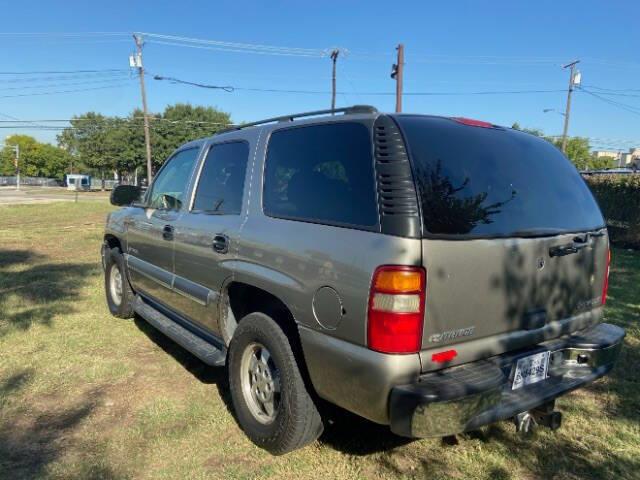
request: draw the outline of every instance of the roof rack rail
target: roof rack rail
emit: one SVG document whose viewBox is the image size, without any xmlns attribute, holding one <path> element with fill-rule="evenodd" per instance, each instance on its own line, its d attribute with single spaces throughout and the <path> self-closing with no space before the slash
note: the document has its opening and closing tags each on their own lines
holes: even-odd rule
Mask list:
<svg viewBox="0 0 640 480">
<path fill-rule="evenodd" d="M 217 134 L 239 130 L 246 128 L 269 123 L 282 122 L 291 122 L 298 118 L 301 118 L 319 115 L 341 113 L 346 114 L 356 114 L 377 113 L 378 111 L 375 107 L 367 105 L 353 105 L 353 106 L 341 108 L 305 112 L 294 114 L 270 118 L 258 121 L 238 125 L 221 130 L 215 133 Z"/>
</svg>

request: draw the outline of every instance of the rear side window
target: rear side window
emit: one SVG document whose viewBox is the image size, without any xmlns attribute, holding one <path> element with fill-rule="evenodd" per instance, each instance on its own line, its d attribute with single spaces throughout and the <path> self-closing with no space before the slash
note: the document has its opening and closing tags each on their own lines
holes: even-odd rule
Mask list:
<svg viewBox="0 0 640 480">
<path fill-rule="evenodd" d="M 233 215 L 239 215 L 241 212 L 245 178 L 249 151 L 249 145 L 245 142 L 232 142 L 214 145 L 210 149 L 203 165 L 195 196 L 193 209 L 209 213 Z"/>
<path fill-rule="evenodd" d="M 371 139 L 369 130 L 365 125 L 357 123 L 336 123 L 287 129 L 273 132 L 269 143 L 265 168 L 264 211 L 269 216 L 327 224 L 362 227 L 372 230 L 378 223 L 378 217 L 375 190 Z"/>
<path fill-rule="evenodd" d="M 545 140 L 524 133 L 502 128 L 484 128 L 459 124 L 452 119 L 412 116 L 401 116 L 396 119 L 405 135 L 412 161 L 422 209 L 423 223 L 427 233 L 473 237 L 531 236 L 588 230 L 604 226 L 604 221 L 592 194 L 575 168 L 556 147 Z"/>
</svg>

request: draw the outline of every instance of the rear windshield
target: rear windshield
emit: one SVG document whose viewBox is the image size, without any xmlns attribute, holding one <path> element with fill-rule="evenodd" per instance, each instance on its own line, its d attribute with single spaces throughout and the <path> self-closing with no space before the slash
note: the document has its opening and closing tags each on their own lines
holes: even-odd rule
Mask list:
<svg viewBox="0 0 640 480">
<path fill-rule="evenodd" d="M 433 235 L 479 237 L 534 236 L 591 230 L 604 226 L 602 215 L 590 191 L 578 172 L 556 147 L 545 140 L 520 132 L 503 128 L 485 128 L 461 124 L 451 119 L 413 116 L 399 116 L 397 120 L 406 138 L 412 160 L 420 197 L 425 233 Z"/>
</svg>

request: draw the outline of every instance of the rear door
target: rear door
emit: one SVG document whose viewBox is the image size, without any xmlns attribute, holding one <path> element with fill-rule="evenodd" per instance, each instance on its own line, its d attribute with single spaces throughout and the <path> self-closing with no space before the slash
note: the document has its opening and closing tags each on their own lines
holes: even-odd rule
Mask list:
<svg viewBox="0 0 640 480">
<path fill-rule="evenodd" d="M 571 163 L 549 142 L 525 133 L 490 125 L 480 126 L 445 118 L 404 116 L 397 119 L 405 135 L 414 170 L 423 222 L 423 263 L 427 271 L 427 290 L 423 339 L 423 368 L 432 368 L 429 351 L 473 340 L 473 357 L 484 357 L 525 346 L 584 327 L 598 319 L 601 309 L 601 297 L 607 265 L 608 242 L 601 213 L 587 186 Z"/>
<path fill-rule="evenodd" d="M 250 144 L 244 139 L 210 144 L 200 169 L 191 206 L 177 222 L 175 233 L 175 272 L 174 289 L 180 296 L 178 310 L 185 316 L 219 336 L 218 316 L 218 301 L 224 280 L 232 274 L 232 262 L 236 257 L 238 237 L 242 221 L 243 202 Z"/>
</svg>

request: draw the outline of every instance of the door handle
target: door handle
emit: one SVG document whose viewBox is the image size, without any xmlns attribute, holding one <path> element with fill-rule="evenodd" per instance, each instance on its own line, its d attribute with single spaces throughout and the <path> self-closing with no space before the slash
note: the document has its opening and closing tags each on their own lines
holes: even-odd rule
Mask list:
<svg viewBox="0 0 640 480">
<path fill-rule="evenodd" d="M 174 236 L 174 230 L 173 226 L 169 225 L 165 225 L 162 231 L 162 235 L 163 239 L 169 241 L 173 240 Z"/>
<path fill-rule="evenodd" d="M 229 249 L 229 240 L 227 236 L 223 234 L 216 234 L 213 240 L 212 246 L 213 250 L 217 253 L 224 254 L 228 253 Z"/>
</svg>

